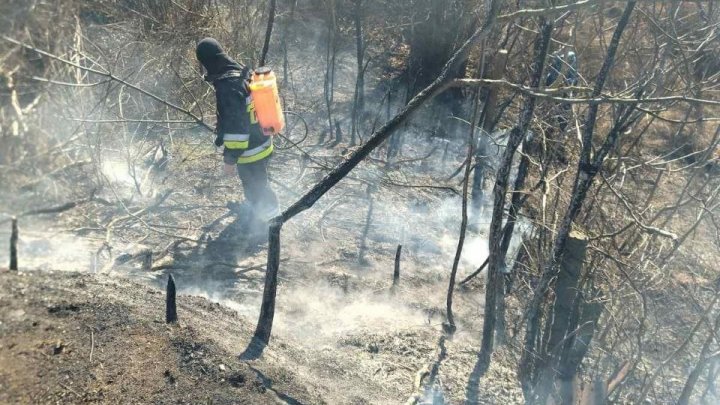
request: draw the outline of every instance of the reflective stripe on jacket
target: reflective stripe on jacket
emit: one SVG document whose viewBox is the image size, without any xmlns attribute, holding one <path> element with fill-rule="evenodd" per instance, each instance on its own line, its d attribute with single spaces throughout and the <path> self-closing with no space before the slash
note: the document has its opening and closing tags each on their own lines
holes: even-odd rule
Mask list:
<svg viewBox="0 0 720 405">
<path fill-rule="evenodd" d="M 249 143 L 250 135 L 248 134 L 223 134 L 224 147 L 231 149 L 246 149 L 249 147 Z"/>
<path fill-rule="evenodd" d="M 256 162 L 269 156 L 273 150 L 271 137 L 265 136 L 257 121 L 254 105 L 248 91 L 246 84 L 247 72 L 230 72 L 212 80 L 216 91 L 217 113 L 217 136 L 216 145 L 224 146 L 223 159 L 225 163 L 230 164 L 235 163 L 239 164 Z"/>
<path fill-rule="evenodd" d="M 238 164 L 246 164 L 256 162 L 260 160 L 264 159 L 268 157 L 272 154 L 274 148 L 272 141 L 272 137 L 268 137 L 265 143 L 257 147 L 250 149 L 244 151 L 240 156 L 237 161 Z"/>
</svg>

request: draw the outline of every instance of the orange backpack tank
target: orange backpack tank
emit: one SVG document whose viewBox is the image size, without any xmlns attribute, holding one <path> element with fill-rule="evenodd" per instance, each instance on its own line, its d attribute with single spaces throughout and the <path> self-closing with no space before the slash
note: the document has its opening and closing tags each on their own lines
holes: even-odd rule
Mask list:
<svg viewBox="0 0 720 405">
<path fill-rule="evenodd" d="M 285 120 L 280 101 L 276 77 L 273 71 L 268 67 L 262 67 L 257 69 L 253 72 L 249 86 L 251 95 L 259 125 L 262 127 L 265 135 L 270 136 L 281 132 L 285 126 Z"/>
</svg>

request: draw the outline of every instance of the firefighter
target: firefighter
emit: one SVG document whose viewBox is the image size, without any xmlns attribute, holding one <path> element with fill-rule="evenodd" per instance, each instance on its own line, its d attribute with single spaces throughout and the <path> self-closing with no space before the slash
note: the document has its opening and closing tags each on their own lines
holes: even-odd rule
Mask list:
<svg viewBox="0 0 720 405">
<path fill-rule="evenodd" d="M 269 160 L 273 152 L 272 137 L 264 134 L 257 121 L 248 86 L 249 69 L 229 57 L 218 42 L 212 38 L 206 38 L 197 43 L 196 56 L 206 71 L 205 80 L 213 85 L 216 95 L 217 120 L 215 145 L 223 148 L 224 174 L 233 176 L 236 171 L 242 182 L 245 198 L 242 207 L 250 212 L 251 218 L 264 222 L 280 214 L 277 197 L 269 185 L 267 169 Z"/>
</svg>

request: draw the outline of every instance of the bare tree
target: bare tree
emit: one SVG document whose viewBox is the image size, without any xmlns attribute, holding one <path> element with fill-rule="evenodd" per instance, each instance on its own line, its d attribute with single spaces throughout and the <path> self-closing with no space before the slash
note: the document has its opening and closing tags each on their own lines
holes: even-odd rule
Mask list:
<svg viewBox="0 0 720 405">
<path fill-rule="evenodd" d="M 363 29 L 363 0 L 354 0 L 354 17 L 356 48 L 357 72 L 351 119 L 351 139 L 350 144 L 355 146 L 356 140 L 356 136 L 360 135 L 362 119 L 364 115 L 365 72 L 366 66 L 364 62 L 365 56 L 365 49 Z"/>
<path fill-rule="evenodd" d="M 528 97 L 525 102 L 518 124 L 510 133 L 501 162 L 496 175 L 496 181 L 493 193 L 494 197 L 493 212 L 488 239 L 489 245 L 488 287 L 486 292 L 485 315 L 483 326 L 483 341 L 479 357 L 481 376 L 489 366 L 494 345 L 498 300 L 503 299 L 503 278 L 501 273 L 505 258 L 501 250 L 503 242 L 502 222 L 510 172 L 515 152 L 522 140 L 526 137 L 527 131 L 535 106 L 536 101 L 534 97 Z M 542 74 L 553 27 L 551 22 L 543 21 L 541 33 L 535 43 L 534 56 L 531 74 L 531 87 L 538 87 Z M 508 227 L 508 233 L 512 234 L 512 229 Z"/>
<path fill-rule="evenodd" d="M 592 151 L 593 138 L 599 105 L 593 104 L 589 108 L 582 140 L 582 151 L 574 184 L 571 200 L 555 239 L 552 254 L 549 258 L 529 306 L 523 357 L 520 368 L 526 376 L 523 381 L 523 385 L 528 401 L 544 401 L 544 397 L 536 398 L 533 389 L 532 370 L 536 369 L 536 341 L 539 331 L 539 326 L 541 303 L 550 286 L 551 282 L 556 278 L 559 263 L 564 253 L 571 229 L 572 223 L 578 214 L 594 178 L 598 172 L 608 152 L 614 147 L 621 132 L 625 130 L 629 124 L 635 105 L 627 106 L 621 110 L 621 115 L 605 139 L 602 146 L 593 156 Z M 597 97 L 601 93 L 613 65 L 621 37 L 630 19 L 631 14 L 636 4 L 635 0 L 629 0 L 613 34 L 604 62 L 597 79 L 591 97 Z M 539 362 L 543 363 L 548 360 L 542 357 Z"/>
<path fill-rule="evenodd" d="M 268 19 L 263 46 L 258 66 L 265 66 L 266 62 L 266 58 L 269 48 L 273 26 L 275 17 L 276 7 L 276 0 L 270 0 L 269 2 Z"/>
</svg>

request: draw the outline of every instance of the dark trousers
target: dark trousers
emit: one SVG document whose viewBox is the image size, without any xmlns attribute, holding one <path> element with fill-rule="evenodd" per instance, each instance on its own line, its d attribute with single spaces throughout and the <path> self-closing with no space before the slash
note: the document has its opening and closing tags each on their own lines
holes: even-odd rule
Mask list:
<svg viewBox="0 0 720 405">
<path fill-rule="evenodd" d="M 246 200 L 251 203 L 254 211 L 271 211 L 278 207 L 278 201 L 276 195 L 270 187 L 267 169 L 269 157 L 256 162 L 237 165 L 237 171 L 242 183 L 245 197 Z"/>
</svg>

